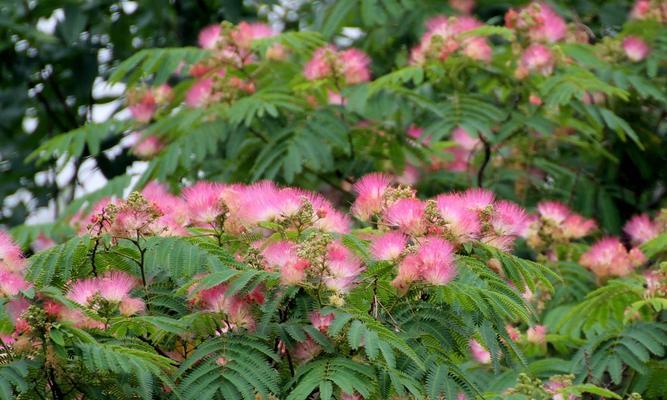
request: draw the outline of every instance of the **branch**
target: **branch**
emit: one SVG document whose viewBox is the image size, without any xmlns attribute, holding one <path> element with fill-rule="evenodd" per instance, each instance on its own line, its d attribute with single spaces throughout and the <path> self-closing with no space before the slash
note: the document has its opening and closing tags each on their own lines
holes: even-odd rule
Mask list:
<svg viewBox="0 0 667 400">
<path fill-rule="evenodd" d="M 490 160 L 491 156 L 491 145 L 480 132 L 479 137 L 482 143 L 484 148 L 484 158 L 482 164 L 479 169 L 477 175 L 477 187 L 483 187 L 484 175 L 485 170 Z"/>
</svg>

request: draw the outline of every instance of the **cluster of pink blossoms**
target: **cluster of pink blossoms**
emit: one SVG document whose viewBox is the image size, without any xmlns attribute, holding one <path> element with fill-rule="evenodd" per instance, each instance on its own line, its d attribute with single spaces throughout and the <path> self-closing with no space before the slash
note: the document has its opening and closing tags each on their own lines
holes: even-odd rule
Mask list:
<svg viewBox="0 0 667 400">
<path fill-rule="evenodd" d="M 355 48 L 351 48 L 344 50 L 339 50 L 331 45 L 316 49 L 311 58 L 304 66 L 304 76 L 309 80 L 317 80 L 330 78 L 334 80 L 337 85 L 351 85 L 369 81 L 371 77 L 370 68 L 370 58 L 362 51 Z"/>
<path fill-rule="evenodd" d="M 255 322 L 252 315 L 252 306 L 255 304 L 263 305 L 265 298 L 262 290 L 259 286 L 245 296 L 239 295 L 230 295 L 226 293 L 228 288 L 227 284 L 221 284 L 210 288 L 198 291 L 194 291 L 194 287 L 190 288 L 191 295 L 190 300 L 191 305 L 205 311 L 223 315 L 220 333 L 224 333 L 230 330 L 235 330 L 241 328 L 252 330 L 255 328 Z"/>
<path fill-rule="evenodd" d="M 142 312 L 145 308 L 145 304 L 142 299 L 130 296 L 130 292 L 139 284 L 136 278 L 122 271 L 109 271 L 102 276 L 79 280 L 73 283 L 65 297 L 91 310 L 101 314 L 112 313 L 118 311 L 121 315 L 128 316 Z M 50 301 L 46 308 L 49 314 L 57 315 L 63 320 L 69 321 L 80 327 L 91 328 L 104 328 L 104 322 L 91 318 L 78 309 L 64 307 L 54 302 Z"/>
<path fill-rule="evenodd" d="M 471 135 L 464 129 L 459 127 L 453 130 L 451 134 L 451 139 L 454 143 L 454 146 L 448 147 L 443 151 L 452 158 L 445 161 L 443 161 L 436 156 L 434 156 L 430 165 L 430 170 L 446 170 L 454 172 L 464 172 L 469 170 L 472 157 L 475 151 L 480 148 L 481 142 L 478 138 Z M 427 147 L 430 141 L 430 137 L 422 138 L 424 129 L 414 125 L 411 125 L 406 132 L 408 137 L 416 141 L 418 140 Z"/>
<path fill-rule="evenodd" d="M 139 122 L 143 123 L 147 123 L 151 121 L 160 106 L 166 106 L 173 98 L 172 88 L 167 85 L 161 85 L 159 86 L 150 88 L 140 88 L 129 91 L 127 97 L 129 110 L 133 118 Z"/>
<path fill-rule="evenodd" d="M 22 297 L 18 296 L 20 291 L 29 289 L 31 285 L 25 281 L 23 274 L 26 267 L 26 261 L 19 246 L 13 241 L 7 232 L 0 230 L 0 296 L 11 299 L 5 305 L 5 309 L 14 324 L 14 331 L 10 334 L 0 334 L 0 338 L 4 344 L 9 344 L 15 341 L 20 334 L 30 329 L 23 318 L 23 314 L 28 307 L 28 302 Z"/>
<path fill-rule="evenodd" d="M 513 29 L 518 33 L 526 36 L 530 44 L 523 50 L 516 73 L 517 77 L 521 78 L 526 76 L 531 72 L 536 72 L 545 75 L 551 74 L 555 64 L 555 57 L 549 45 L 565 40 L 568 30 L 565 20 L 546 4 L 541 2 L 534 2 L 518 10 L 510 9 L 505 16 L 505 23 L 506 27 Z M 580 40 L 586 42 L 588 38 L 584 36 Z"/>
<path fill-rule="evenodd" d="M 663 211 L 657 218 L 652 219 L 646 214 L 641 214 L 633 216 L 624 226 L 623 230 L 628 236 L 632 244 L 637 246 L 642 244 L 655 238 L 662 233 L 667 232 L 667 211 Z"/>
<path fill-rule="evenodd" d="M 663 23 L 667 23 L 667 1 L 663 0 L 636 0 L 629 16 L 633 19 L 642 20 L 652 20 Z"/>
<path fill-rule="evenodd" d="M 398 266 L 397 275 L 392 284 L 401 291 L 405 291 L 412 282 L 421 281 L 436 285 L 443 285 L 455 278 L 454 252 L 460 245 L 475 240 L 479 240 L 489 245 L 505 250 L 511 249 L 514 241 L 525 228 L 528 221 L 526 214 L 518 205 L 507 201 L 495 200 L 493 193 L 482 189 L 472 189 L 462 192 L 442 194 L 430 200 L 425 201 L 417 199 L 412 189 L 392 184 L 392 177 L 377 172 L 363 177 L 353 187 L 358 196 L 352 206 L 352 213 L 362 221 L 374 220 L 384 232 L 371 238 L 371 252 L 376 260 L 397 262 Z"/>
<path fill-rule="evenodd" d="M 586 218 L 574 212 L 564 204 L 556 201 L 543 201 L 537 204 L 537 215 L 530 215 L 530 223 L 522 235 L 527 241 L 530 246 L 536 249 L 540 249 L 553 243 L 560 243 L 582 238 L 587 236 L 594 232 L 597 228 L 597 224 L 594 220 Z"/>
<path fill-rule="evenodd" d="M 426 22 L 427 29 L 422 37 L 419 44 L 411 50 L 411 62 L 414 64 L 423 64 L 429 60 L 438 60 L 443 61 L 447 59 L 449 55 L 459 51 L 466 56 L 472 59 L 485 62 L 489 62 L 492 57 L 492 49 L 486 38 L 479 36 L 467 36 L 462 33 L 484 26 L 480 21 L 470 16 L 449 17 L 445 16 L 437 16 Z"/>
<path fill-rule="evenodd" d="M 580 257 L 579 262 L 581 265 L 589 269 L 597 276 L 602 278 L 612 276 L 625 276 L 632 272 L 633 269 L 643 264 L 647 261 L 641 250 L 635 247 L 628 251 L 624 244 L 617 237 L 606 237 L 601 239 L 591 246 L 589 250 Z"/>
</svg>

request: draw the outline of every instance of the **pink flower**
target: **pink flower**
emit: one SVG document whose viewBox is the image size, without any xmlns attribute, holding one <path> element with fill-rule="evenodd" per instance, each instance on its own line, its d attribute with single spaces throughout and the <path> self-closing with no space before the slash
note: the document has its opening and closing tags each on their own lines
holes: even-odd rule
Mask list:
<svg viewBox="0 0 667 400">
<path fill-rule="evenodd" d="M 292 354 L 297 361 L 301 363 L 304 363 L 310 360 L 316 356 L 320 353 L 322 349 L 320 345 L 315 342 L 312 338 L 308 337 L 306 341 L 300 342 L 296 345 Z"/>
<path fill-rule="evenodd" d="M 217 217 L 221 212 L 221 199 L 222 193 L 225 187 L 221 184 L 201 181 L 194 185 L 183 190 L 183 197 L 187 206 L 192 223 L 197 226 L 206 227 L 210 227 Z"/>
<path fill-rule="evenodd" d="M 484 348 L 476 339 L 470 339 L 469 343 L 471 354 L 476 361 L 482 364 L 491 364 L 491 355 L 489 351 Z"/>
<path fill-rule="evenodd" d="M 477 212 L 468 208 L 466 198 L 457 192 L 453 194 L 443 194 L 436 197 L 436 201 L 439 213 L 447 225 L 448 231 L 460 242 L 467 242 L 475 239 L 479 236 L 481 229 L 481 224 Z"/>
<path fill-rule="evenodd" d="M 547 330 L 546 326 L 540 325 L 534 325 L 536 326 L 529 327 L 526 333 L 527 340 L 531 343 L 541 344 L 545 343 Z"/>
<path fill-rule="evenodd" d="M 343 392 L 342 395 L 341 400 L 363 400 L 363 396 L 362 396 L 359 394 L 349 394 L 345 392 Z"/>
<path fill-rule="evenodd" d="M 580 257 L 579 262 L 582 266 L 588 268 L 599 277 L 614 276 L 624 276 L 630 273 L 636 267 L 645 262 L 645 258 L 639 249 L 632 249 L 629 253 L 617 237 L 606 237 L 597 242 L 586 252 Z"/>
<path fill-rule="evenodd" d="M 333 60 L 336 56 L 336 51 L 335 47 L 330 45 L 317 49 L 313 54 L 310 60 L 304 65 L 304 76 L 309 80 L 319 80 L 331 76 L 334 70 L 332 63 Z"/>
<path fill-rule="evenodd" d="M 285 240 L 281 240 L 270 244 L 264 248 L 261 253 L 266 263 L 265 268 L 269 271 L 278 271 L 288 264 L 297 262 L 298 258 L 296 252 L 296 245 L 293 243 Z"/>
<path fill-rule="evenodd" d="M 31 246 L 34 252 L 38 252 L 43 251 L 52 247 L 57 243 L 43 233 L 40 233 L 33 242 Z M 0 256 L 0 257 L 1 260 L 4 257 Z"/>
<path fill-rule="evenodd" d="M 373 215 L 381 212 L 384 205 L 384 194 L 393 179 L 389 176 L 381 173 L 371 173 L 360 178 L 355 184 L 353 188 L 357 195 L 352 207 L 352 211 L 355 216 L 361 220 L 366 221 Z"/>
<path fill-rule="evenodd" d="M 420 279 L 421 275 L 421 262 L 419 256 L 415 254 L 408 254 L 401 262 L 398 267 L 397 276 L 391 283 L 394 287 L 398 289 L 400 293 L 405 293 L 411 283 Z"/>
<path fill-rule="evenodd" d="M 387 222 L 390 226 L 398 227 L 399 230 L 410 235 L 419 235 L 423 233 L 425 228 L 423 219 L 424 215 L 425 205 L 422 201 L 414 198 L 404 198 L 396 201 L 389 205 L 385 211 L 384 215 Z"/>
<path fill-rule="evenodd" d="M 232 33 L 232 37 L 235 45 L 243 49 L 250 49 L 253 41 L 264 38 L 275 36 L 276 32 L 268 25 L 263 23 L 250 23 L 243 21 L 241 21 Z"/>
<path fill-rule="evenodd" d="M 153 94 L 149 89 L 138 99 L 133 101 L 129 106 L 129 110 L 133 118 L 139 122 L 144 123 L 150 122 L 153 116 L 157 109 L 157 103 L 155 98 Z M 132 96 L 128 99 L 132 101 Z"/>
<path fill-rule="evenodd" d="M 449 6 L 463 14 L 470 14 L 474 8 L 475 6 L 475 0 L 449 0 Z"/>
<path fill-rule="evenodd" d="M 355 84 L 365 82 L 370 80 L 370 59 L 363 51 L 353 48 L 340 52 L 339 57 L 342 67 L 344 77 L 347 84 Z"/>
<path fill-rule="evenodd" d="M 645 19 L 649 14 L 651 10 L 651 0 L 637 0 L 634 5 L 631 11 L 630 17 L 633 19 Z"/>
<path fill-rule="evenodd" d="M 650 51 L 648 46 L 645 41 L 640 38 L 633 36 L 629 36 L 625 38 L 622 45 L 626 55 L 631 61 L 636 62 L 641 61 L 647 57 Z"/>
<path fill-rule="evenodd" d="M 656 237 L 660 234 L 660 230 L 657 224 L 651 220 L 647 214 L 640 214 L 632 217 L 624 226 L 623 230 L 630 238 L 634 245 L 639 245 L 648 241 Z"/>
<path fill-rule="evenodd" d="M 387 261 L 394 260 L 400 257 L 407 244 L 407 238 L 403 233 L 392 231 L 374 237 L 371 242 L 371 253 L 376 260 Z"/>
<path fill-rule="evenodd" d="M 537 206 L 538 211 L 541 217 L 545 220 L 551 221 L 553 223 L 558 225 L 562 224 L 571 213 L 571 210 L 565 205 L 559 202 L 555 201 L 541 201 Z"/>
<path fill-rule="evenodd" d="M 524 50 L 524 52 L 520 60 L 518 73 L 520 75 L 524 75 L 529 72 L 537 72 L 543 75 L 549 75 L 552 73 L 554 65 L 554 58 L 550 49 L 540 44 L 533 44 Z"/>
<path fill-rule="evenodd" d="M 207 49 L 211 49 L 215 47 L 220 38 L 221 28 L 220 24 L 214 24 L 206 27 L 201 30 L 198 37 L 198 43 L 201 48 Z"/>
<path fill-rule="evenodd" d="M 134 135 L 136 139 L 135 143 L 132 147 L 132 153 L 138 157 L 142 159 L 149 159 L 156 155 L 164 146 L 161 140 L 157 136 L 153 135 L 149 135 L 144 137 L 141 133 L 136 133 L 132 135 Z"/>
<path fill-rule="evenodd" d="M 304 281 L 306 277 L 306 273 L 305 272 L 309 265 L 308 261 L 300 259 L 294 263 L 290 263 L 286 265 L 280 270 L 280 274 L 281 284 L 286 285 L 291 285 L 298 284 Z"/>
<path fill-rule="evenodd" d="M 100 296 L 110 301 L 118 302 L 127 297 L 132 289 L 136 286 L 137 282 L 135 278 L 124 272 L 118 271 L 110 271 L 103 276 L 98 282 L 97 285 L 99 289 Z"/>
<path fill-rule="evenodd" d="M 187 225 L 189 222 L 189 217 L 186 203 L 183 200 L 176 196 L 171 194 L 164 185 L 156 181 L 152 181 L 144 187 L 141 193 L 145 199 L 153 203 L 156 208 L 165 216 L 171 216 L 174 222 L 180 225 Z"/>
<path fill-rule="evenodd" d="M 495 203 L 494 206 L 494 211 L 491 220 L 491 224 L 496 234 L 502 236 L 519 236 L 526 228 L 529 222 L 528 218 L 524 210 L 516 204 L 511 202 L 502 200 Z"/>
<path fill-rule="evenodd" d="M 20 248 L 12 239 L 8 233 L 0 229 L 0 269 L 7 271 L 16 272 L 24 270 L 26 263 Z"/>
<path fill-rule="evenodd" d="M 196 81 L 188 90 L 186 94 L 185 101 L 186 105 L 193 108 L 201 107 L 205 105 L 208 101 L 212 94 L 213 88 L 213 78 L 201 78 Z"/>
<path fill-rule="evenodd" d="M 306 192 L 303 194 L 312 205 L 316 215 L 316 218 L 313 224 L 314 226 L 327 232 L 332 232 L 344 234 L 349 232 L 351 228 L 351 220 L 348 215 L 335 209 L 331 203 L 322 196 L 318 194 L 310 192 Z"/>
<path fill-rule="evenodd" d="M 144 311 L 146 306 L 143 300 L 139 298 L 125 297 L 120 301 L 119 305 L 119 311 L 122 315 L 127 316 L 135 315 Z"/>
<path fill-rule="evenodd" d="M 486 62 L 490 62 L 492 58 L 492 49 L 485 37 L 473 37 L 463 42 L 465 43 L 463 53 L 472 59 Z"/>
<path fill-rule="evenodd" d="M 310 313 L 309 318 L 312 325 L 317 329 L 322 332 L 326 332 L 336 316 L 332 312 L 326 315 L 322 315 L 319 311 L 314 311 Z"/>
<path fill-rule="evenodd" d="M 87 305 L 92 298 L 98 293 L 99 287 L 98 280 L 95 278 L 88 279 L 84 279 L 76 281 L 71 287 L 67 294 L 67 298 L 79 304 L 83 305 Z"/>
<path fill-rule="evenodd" d="M 567 31 L 567 26 L 563 18 L 556 13 L 553 9 L 543 2 L 533 2 L 520 10 L 518 12 L 512 9 L 508 11 L 505 17 L 506 26 L 509 28 L 523 30 L 527 31 L 529 38 L 535 42 L 542 42 L 555 43 L 565 38 Z"/>
<path fill-rule="evenodd" d="M 4 270 L 0 270 L 0 294 L 6 296 L 15 296 L 21 291 L 27 290 L 31 285 L 18 273 L 8 271 Z"/>
<path fill-rule="evenodd" d="M 594 220 L 585 218 L 580 215 L 572 213 L 563 221 L 562 226 L 563 234 L 566 238 L 571 239 L 578 239 L 584 237 L 588 235 L 597 228 L 597 224 Z"/>
<path fill-rule="evenodd" d="M 505 327 L 507 333 L 511 340 L 516 342 L 520 340 L 520 335 L 521 337 L 519 330 L 513 326 L 509 324 L 508 323 Z"/>
<path fill-rule="evenodd" d="M 461 200 L 469 210 L 479 211 L 483 211 L 488 208 L 492 206 L 495 197 L 494 193 L 488 190 L 479 188 L 472 188 L 463 192 Z"/>
<path fill-rule="evenodd" d="M 343 245 L 338 242 L 333 242 L 328 246 L 327 253 L 327 275 L 324 279 L 324 283 L 330 289 L 342 293 L 347 293 L 356 282 L 358 277 L 364 269 L 361 260 L 357 257 L 348 249 Z"/>
<path fill-rule="evenodd" d="M 454 259 L 453 255 L 454 251 L 453 246 L 448 242 L 437 237 L 427 237 L 422 243 L 416 253 L 419 258 L 421 275 L 426 282 L 435 285 L 444 285 L 453 280 L 457 273 L 454 263 Z"/>
</svg>

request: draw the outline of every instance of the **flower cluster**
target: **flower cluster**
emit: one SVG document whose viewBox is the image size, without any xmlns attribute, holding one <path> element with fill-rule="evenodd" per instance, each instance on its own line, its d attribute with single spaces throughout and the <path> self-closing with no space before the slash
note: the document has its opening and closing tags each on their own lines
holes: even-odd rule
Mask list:
<svg viewBox="0 0 667 400">
<path fill-rule="evenodd" d="M 593 244 L 588 251 L 583 254 L 579 259 L 579 263 L 589 269 L 598 277 L 621 276 L 628 275 L 635 268 L 645 263 L 646 258 L 639 248 L 635 247 L 628 251 L 618 238 L 614 237 L 605 237 Z"/>
<path fill-rule="evenodd" d="M 24 279 L 23 274 L 26 267 L 26 262 L 20 248 L 11 238 L 7 232 L 0 230 L 0 295 L 4 298 L 9 298 L 4 307 L 14 326 L 14 332 L 8 334 L 4 332 L 0 334 L 0 339 L 6 344 L 13 342 L 21 333 L 29 328 L 23 316 L 28 307 L 28 302 L 23 298 L 18 296 L 20 292 L 29 289 L 31 285 Z"/>
<path fill-rule="evenodd" d="M 71 285 L 66 297 L 98 315 L 103 318 L 108 318 L 117 312 L 125 316 L 133 315 L 144 311 L 146 303 L 140 298 L 130 296 L 130 292 L 138 285 L 137 279 L 123 271 L 109 271 L 102 276 L 79 280 Z M 54 303 L 49 306 L 50 312 L 58 314 L 61 319 L 71 322 L 80 327 L 95 328 L 104 328 L 104 323 L 87 315 L 80 310 L 75 308 L 62 307 Z"/>
<path fill-rule="evenodd" d="M 344 84 L 351 85 L 369 81 L 371 76 L 370 69 L 370 58 L 362 51 L 358 49 L 352 48 L 344 50 L 339 50 L 330 45 L 315 50 L 311 58 L 304 66 L 304 76 L 309 80 L 317 80 L 329 78 L 333 79 L 337 87 Z"/>
<path fill-rule="evenodd" d="M 484 25 L 474 17 L 466 16 L 453 17 L 437 16 L 426 22 L 427 29 L 419 43 L 411 52 L 411 63 L 416 64 L 423 64 L 427 61 L 432 60 L 444 61 L 452 54 L 458 51 L 471 59 L 485 62 L 489 62 L 492 57 L 492 49 L 485 37 L 463 34 Z"/>
<path fill-rule="evenodd" d="M 662 233 L 667 232 L 667 210 L 663 210 L 655 219 L 651 219 L 647 214 L 641 214 L 633 216 L 624 226 L 623 230 L 628 236 L 633 245 L 640 245 L 656 237 Z"/>
<path fill-rule="evenodd" d="M 636 0 L 629 16 L 633 19 L 642 20 L 653 20 L 662 23 L 667 23 L 667 1 L 663 0 Z"/>
<path fill-rule="evenodd" d="M 153 118 L 159 107 L 165 107 L 173 98 L 172 88 L 167 85 L 161 85 L 153 88 L 147 87 L 139 88 L 135 88 L 129 91 L 127 95 L 129 110 L 133 118 L 139 122 L 144 123 L 150 122 Z"/>
<path fill-rule="evenodd" d="M 526 230 L 522 234 L 527 240 L 528 244 L 532 247 L 539 250 L 544 249 L 554 243 L 563 243 L 588 236 L 598 227 L 594 220 L 586 218 L 574 212 L 564 204 L 556 201 L 543 201 L 537 204 L 537 214 L 530 217 L 531 222 Z"/>
</svg>

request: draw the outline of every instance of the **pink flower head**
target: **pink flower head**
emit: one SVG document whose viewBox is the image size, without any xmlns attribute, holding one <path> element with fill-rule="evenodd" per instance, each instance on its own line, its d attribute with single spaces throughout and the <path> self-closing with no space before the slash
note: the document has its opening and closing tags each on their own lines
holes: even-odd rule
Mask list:
<svg viewBox="0 0 667 400">
<path fill-rule="evenodd" d="M 404 169 L 401 175 L 396 177 L 396 183 L 409 186 L 414 186 L 419 180 L 420 171 L 413 165 L 406 164 Z"/>
<path fill-rule="evenodd" d="M 376 260 L 387 261 L 394 260 L 400 257 L 407 244 L 407 238 L 404 234 L 395 231 L 391 231 L 375 237 L 371 240 L 371 253 Z"/>
<path fill-rule="evenodd" d="M 469 342 L 470 349 L 472 357 L 478 362 L 482 364 L 491 364 L 491 353 L 485 348 L 475 339 L 471 339 Z"/>
<path fill-rule="evenodd" d="M 149 159 L 156 155 L 164 146 L 160 138 L 155 135 L 149 135 L 144 137 L 141 133 L 135 133 L 134 135 L 136 139 L 135 143 L 132 147 L 132 153 L 138 157 L 142 159 Z"/>
<path fill-rule="evenodd" d="M 209 227 L 216 219 L 221 212 L 221 199 L 222 193 L 225 187 L 221 184 L 201 181 L 194 185 L 183 190 L 183 197 L 187 205 L 191 221 L 194 225 L 204 227 Z"/>
<path fill-rule="evenodd" d="M 98 293 L 99 289 L 99 281 L 95 278 L 89 278 L 76 281 L 71 287 L 68 292 L 66 297 L 71 300 L 81 305 L 87 305 L 92 298 Z"/>
<path fill-rule="evenodd" d="M 492 58 L 493 51 L 486 38 L 482 37 L 471 37 L 464 41 L 464 46 L 463 53 L 468 57 L 475 60 L 486 62 L 490 62 Z"/>
<path fill-rule="evenodd" d="M 651 11 L 652 7 L 651 0 L 637 0 L 634 5 L 629 16 L 633 19 L 637 19 L 642 20 L 647 18 Z"/>
<path fill-rule="evenodd" d="M 313 225 L 318 228 L 324 231 L 344 234 L 349 232 L 351 228 L 351 221 L 348 215 L 337 210 L 333 206 L 329 201 L 322 196 L 318 194 L 310 192 L 305 192 L 304 195 L 312 205 L 316 215 L 316 218 Z"/>
<path fill-rule="evenodd" d="M 15 272 L 22 271 L 25 267 L 26 263 L 20 248 L 12 239 L 8 233 L 0 229 L 0 269 L 7 271 Z"/>
<path fill-rule="evenodd" d="M 492 206 L 495 197 L 494 193 L 486 189 L 476 188 L 471 188 L 462 193 L 462 201 L 466 206 L 470 210 L 478 211 L 482 211 Z"/>
<path fill-rule="evenodd" d="M 309 80 L 316 80 L 323 79 L 332 75 L 334 71 L 333 65 L 333 61 L 336 57 L 336 51 L 335 47 L 330 45 L 316 49 L 310 60 L 304 65 L 304 76 Z"/>
<path fill-rule="evenodd" d="M 320 353 L 322 349 L 320 345 L 315 342 L 312 338 L 308 337 L 305 341 L 297 343 L 292 354 L 298 362 L 304 363 L 310 360 L 316 356 Z"/>
<path fill-rule="evenodd" d="M 506 331 L 508 335 L 512 341 L 519 341 L 521 336 L 519 330 L 515 327 L 509 324 L 508 323 L 505 327 Z"/>
<path fill-rule="evenodd" d="M 241 21 L 232 33 L 232 37 L 235 43 L 235 45 L 243 49 L 250 49 L 253 41 L 264 38 L 275 36 L 276 32 L 267 24 L 255 22 L 256 23 L 250 23 L 243 21 Z"/>
<path fill-rule="evenodd" d="M 564 236 L 569 239 L 578 239 L 584 237 L 588 235 L 597 228 L 597 224 L 594 220 L 585 218 L 580 215 L 573 213 L 564 220 L 562 224 L 562 228 Z"/>
<path fill-rule="evenodd" d="M 370 80 L 370 59 L 362 50 L 351 48 L 340 53 L 339 55 L 344 77 L 347 84 L 355 84 L 365 82 Z"/>
<path fill-rule="evenodd" d="M 204 106 L 208 101 L 212 94 L 213 88 L 213 78 L 200 78 L 189 88 L 186 94 L 185 100 L 185 104 L 190 107 L 195 108 Z"/>
<path fill-rule="evenodd" d="M 305 279 L 305 270 L 308 266 L 308 261 L 298 258 L 296 245 L 288 241 L 278 241 L 267 246 L 261 253 L 266 263 L 266 269 L 270 271 L 279 271 L 281 276 L 281 284 L 288 285 L 297 284 L 301 282 Z"/>
<path fill-rule="evenodd" d="M 220 39 L 221 27 L 219 24 L 214 24 L 206 27 L 201 30 L 198 37 L 198 43 L 200 47 L 206 49 L 210 49 L 214 48 Z"/>
<path fill-rule="evenodd" d="M 606 237 L 597 242 L 585 253 L 579 259 L 580 264 L 589 269 L 599 277 L 614 276 L 624 276 L 630 273 L 636 267 L 645 262 L 645 258 L 639 249 L 632 249 L 629 253 L 617 237 Z"/>
<path fill-rule="evenodd" d="M 34 252 L 39 252 L 51 248 L 57 243 L 43 233 L 40 233 L 35 239 L 31 245 Z M 0 259 L 4 258 L 0 256 Z"/>
<path fill-rule="evenodd" d="M 651 220 L 647 214 L 640 214 L 632 217 L 624 226 L 623 230 L 630 238 L 634 245 L 639 245 L 648 241 L 656 237 L 660 234 L 660 230 L 657 224 Z"/>
<path fill-rule="evenodd" d="M 0 294 L 6 296 L 15 296 L 21 291 L 27 290 L 31 285 L 18 273 L 5 270 L 0 270 Z"/>
<path fill-rule="evenodd" d="M 528 72 L 537 72 L 543 75 L 549 75 L 552 73 L 555 61 L 551 50 L 546 46 L 539 44 L 533 44 L 524 50 L 524 52 L 520 60 L 518 73 L 520 75 L 524 75 Z"/>
<path fill-rule="evenodd" d="M 550 43 L 554 43 L 564 38 L 567 31 L 567 27 L 563 18 L 559 15 L 550 7 L 544 3 L 540 3 L 540 15 L 541 23 L 539 24 L 530 31 L 530 35 L 533 40 L 545 40 Z"/>
<path fill-rule="evenodd" d="M 420 272 L 423 279 L 428 283 L 435 285 L 444 285 L 453 280 L 457 273 L 453 256 L 454 250 L 452 245 L 448 242 L 437 237 L 427 237 L 422 243 L 416 253 L 420 263 Z"/>
<path fill-rule="evenodd" d="M 319 311 L 314 311 L 310 313 L 309 318 L 312 325 L 317 329 L 322 332 L 326 332 L 336 316 L 332 312 L 326 315 L 322 315 Z"/>
<path fill-rule="evenodd" d="M 188 216 L 187 205 L 183 200 L 176 196 L 171 194 L 164 185 L 156 181 L 152 181 L 144 187 L 141 193 L 145 199 L 153 203 L 163 215 L 171 215 L 174 217 L 175 221 L 182 225 L 187 225 L 188 221 Z"/>
<path fill-rule="evenodd" d="M 459 242 L 467 242 L 475 239 L 479 236 L 481 229 L 481 224 L 477 212 L 469 209 L 466 200 L 461 194 L 455 193 L 453 194 L 443 194 L 436 197 L 436 201 L 439 213 L 447 225 L 447 228 Z"/>
<path fill-rule="evenodd" d="M 150 122 L 157 109 L 157 102 L 151 90 L 150 89 L 143 92 L 144 93 L 137 98 L 134 96 L 129 96 L 128 99 L 130 101 L 129 110 L 133 118 L 139 122 L 144 123 Z"/>
<path fill-rule="evenodd" d="M 100 296 L 107 300 L 114 302 L 119 302 L 128 296 L 131 290 L 136 286 L 137 282 L 135 278 L 124 272 L 120 271 L 110 271 L 100 278 L 98 284 Z"/>
<path fill-rule="evenodd" d="M 545 343 L 547 330 L 546 326 L 542 325 L 536 325 L 528 328 L 526 335 L 528 342 L 533 343 L 541 344 Z"/>
<path fill-rule="evenodd" d="M 282 189 L 278 187 L 270 181 L 264 181 L 248 186 L 240 192 L 240 204 L 242 204 L 236 212 L 239 219 L 244 225 L 250 226 L 255 225 L 261 222 L 283 219 L 295 215 L 302 206 L 306 197 L 305 192 L 297 189 L 288 188 Z"/>
<path fill-rule="evenodd" d="M 119 307 L 119 311 L 122 315 L 127 316 L 135 315 L 144 311 L 146 306 L 143 300 L 139 298 L 125 297 L 120 302 L 118 306 Z"/>
<path fill-rule="evenodd" d="M 641 61 L 647 57 L 650 51 L 648 46 L 645 41 L 640 38 L 633 36 L 629 36 L 625 38 L 622 45 L 626 55 L 631 61 L 636 62 Z"/>
<path fill-rule="evenodd" d="M 384 194 L 389 187 L 392 180 L 390 176 L 380 173 L 371 173 L 360 178 L 355 184 L 353 188 L 357 195 L 352 207 L 352 211 L 355 216 L 361 220 L 366 221 L 373 215 L 381 212 L 384 205 Z"/>
<path fill-rule="evenodd" d="M 327 267 L 328 273 L 324 280 L 324 282 L 328 288 L 341 293 L 347 293 L 355 283 L 364 268 L 360 259 L 353 254 L 352 252 L 339 242 L 333 242 L 328 246 L 327 253 Z"/>
<path fill-rule="evenodd" d="M 422 138 L 423 132 L 424 132 L 424 128 L 414 125 L 410 125 L 407 130 L 406 133 L 409 137 L 417 141 L 420 141 L 422 144 L 427 145 L 430 141 L 430 137 L 431 136 Z"/>
<path fill-rule="evenodd" d="M 537 204 L 537 208 L 540 215 L 544 220 L 548 220 L 555 224 L 559 225 L 563 223 L 566 219 L 572 212 L 567 206 L 562 203 L 555 201 L 543 201 Z"/>
<path fill-rule="evenodd" d="M 397 276 L 391 283 L 394 287 L 398 289 L 400 293 L 405 293 L 411 283 L 421 278 L 421 262 L 419 256 L 416 254 L 408 254 L 401 262 L 398 267 Z"/>
<path fill-rule="evenodd" d="M 419 235 L 424 233 L 424 216 L 425 204 L 418 199 L 412 198 L 402 198 L 389 205 L 385 211 L 384 216 L 389 225 L 397 227 L 401 231 L 410 235 Z"/>
<path fill-rule="evenodd" d="M 475 150 L 481 143 L 479 138 L 474 136 L 467 132 L 464 128 L 458 127 L 452 131 L 451 137 L 454 142 L 460 147 L 469 152 Z"/>
<path fill-rule="evenodd" d="M 496 234 L 500 236 L 519 236 L 526 228 L 529 222 L 526 214 L 524 210 L 516 204 L 505 200 L 494 203 L 494 211 L 491 220 L 491 224 Z"/>
<path fill-rule="evenodd" d="M 475 6 L 475 0 L 449 0 L 449 6 L 463 14 L 470 14 L 474 8 Z"/>
</svg>

